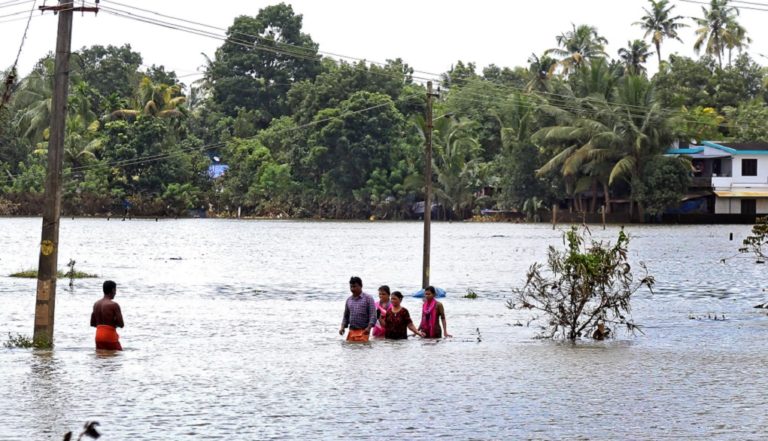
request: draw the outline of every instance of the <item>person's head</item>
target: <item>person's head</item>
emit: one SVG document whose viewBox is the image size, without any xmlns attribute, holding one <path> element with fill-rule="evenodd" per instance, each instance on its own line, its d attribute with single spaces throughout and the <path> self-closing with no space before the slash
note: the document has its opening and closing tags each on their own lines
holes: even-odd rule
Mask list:
<svg viewBox="0 0 768 441">
<path fill-rule="evenodd" d="M 383 285 L 378 288 L 379 299 L 380 297 L 380 303 L 388 303 L 390 300 L 390 290 L 389 286 L 385 285 Z"/>
<path fill-rule="evenodd" d="M 428 301 L 434 299 L 436 296 L 436 291 L 434 287 L 433 286 L 429 286 L 425 288 L 424 292 L 425 300 Z"/>
<path fill-rule="evenodd" d="M 113 299 L 116 293 L 116 284 L 113 280 L 108 280 L 103 283 L 103 291 L 104 295 L 109 297 Z"/>
<path fill-rule="evenodd" d="M 403 297 L 402 293 L 398 291 L 394 291 L 391 296 L 391 302 L 394 307 L 399 307 Z"/>
<path fill-rule="evenodd" d="M 351 291 L 353 295 L 358 295 L 362 292 L 362 288 L 363 284 L 361 278 L 356 276 L 352 276 L 354 277 L 351 277 L 349 283 L 350 287 L 350 291 Z"/>
</svg>

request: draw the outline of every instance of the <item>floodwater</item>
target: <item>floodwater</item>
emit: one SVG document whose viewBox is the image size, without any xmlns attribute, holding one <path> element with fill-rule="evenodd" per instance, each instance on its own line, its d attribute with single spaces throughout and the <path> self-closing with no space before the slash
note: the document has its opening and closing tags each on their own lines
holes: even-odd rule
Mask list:
<svg viewBox="0 0 768 441">
<path fill-rule="evenodd" d="M 56 309 L 55 350 L 0 349 L 0 439 L 59 440 L 66 431 L 78 432 L 86 420 L 99 420 L 103 439 L 527 439 L 765 439 L 768 435 L 768 404 L 765 398 L 768 316 L 752 305 L 768 301 L 768 269 L 746 256 L 733 257 L 750 226 L 628 226 L 632 262 L 644 261 L 657 281 L 655 293 L 639 292 L 633 300 L 633 314 L 645 333 L 632 337 L 621 331 L 614 341 L 569 344 L 535 339 L 535 328 L 523 326 L 528 316 L 504 307 L 512 288 L 521 284 L 528 265 L 544 259 L 547 245 L 562 245 L 560 234 L 548 225 L 443 223 L 433 225 L 432 282 L 450 292 L 444 301 L 451 340 L 376 341 L 363 345 L 345 344 L 337 333 L 351 275 L 361 275 L 370 294 L 383 282 L 407 294 L 417 290 L 421 277 L 421 223 L 198 220 L 146 220 L 66 219 L 61 224 L 60 266 L 73 257 L 79 270 L 100 274 L 99 280 L 77 280 L 71 290 L 60 280 Z M 7 278 L 8 273 L 36 267 L 41 219 L 0 219 L 0 341 L 10 333 L 32 334 L 36 281 Z M 124 353 L 95 352 L 88 316 L 105 277 L 116 281 L 127 328 L 121 331 Z M 593 227 L 595 237 L 615 238 L 617 229 Z M 421 302 L 407 296 L 403 304 L 417 317 Z M 461 298 L 469 288 L 479 294 L 476 300 Z"/>
</svg>

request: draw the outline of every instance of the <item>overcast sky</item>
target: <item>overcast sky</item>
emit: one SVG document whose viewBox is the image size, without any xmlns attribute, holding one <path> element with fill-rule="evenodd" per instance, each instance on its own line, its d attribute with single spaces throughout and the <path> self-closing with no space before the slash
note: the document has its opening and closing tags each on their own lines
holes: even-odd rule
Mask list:
<svg viewBox="0 0 768 441">
<path fill-rule="evenodd" d="M 539 53 L 556 45 L 555 36 L 571 28 L 571 23 L 594 25 L 609 41 L 608 52 L 611 56 L 630 39 L 641 38 L 643 34 L 640 28 L 631 24 L 642 17 L 647 0 L 562 0 L 504 1 L 477 0 L 469 1 L 397 0 L 295 0 L 290 2 L 295 12 L 304 16 L 304 29 L 320 46 L 320 50 L 376 61 L 400 57 L 419 71 L 437 73 L 445 72 L 456 60 L 475 61 L 480 69 L 492 63 L 501 66 L 525 65 L 531 53 Z M 131 45 L 134 50 L 140 52 L 146 65 L 161 64 L 176 72 L 186 84 L 199 77 L 200 66 L 204 64 L 203 52 L 212 56 L 222 41 L 142 23 L 102 12 L 96 16 L 75 14 L 72 49 L 96 44 Z M 275 2 L 260 0 L 220 0 L 213 2 L 181 0 L 119 0 L 123 4 L 222 28 L 228 27 L 238 15 L 256 15 L 260 9 Z M 54 49 L 57 19 L 50 13 L 35 12 L 19 64 L 20 71 L 25 74 L 41 56 Z M 32 1 L 16 5 L 6 0 L 0 2 L 0 66 L 4 68 L 12 65 L 26 23 L 24 15 L 10 15 L 31 9 Z M 768 18 L 768 12 L 742 9 L 740 20 L 753 40 L 749 53 L 762 65 L 768 61 L 756 54 L 768 52 L 768 27 L 764 24 Z M 685 43 L 668 42 L 661 47 L 663 57 L 673 52 L 692 56 L 694 33 L 692 24 L 680 34 Z M 674 13 L 688 17 L 701 15 L 701 6 L 677 0 Z M 133 13 L 164 20 L 168 19 L 135 9 Z M 103 0 L 101 6 L 129 9 L 107 0 Z M 648 65 L 651 72 L 656 72 L 655 55 Z"/>
</svg>

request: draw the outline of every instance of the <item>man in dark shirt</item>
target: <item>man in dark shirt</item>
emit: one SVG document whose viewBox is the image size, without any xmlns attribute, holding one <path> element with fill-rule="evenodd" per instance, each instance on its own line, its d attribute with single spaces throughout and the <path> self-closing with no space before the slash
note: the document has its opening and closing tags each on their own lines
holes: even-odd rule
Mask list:
<svg viewBox="0 0 768 441">
<path fill-rule="evenodd" d="M 349 282 L 352 295 L 346 300 L 342 324 L 339 330 L 339 334 L 343 336 L 345 328 L 349 327 L 350 330 L 347 337 L 348 341 L 364 342 L 368 340 L 370 332 L 377 321 L 375 301 L 371 295 L 362 292 L 362 280 L 358 277 L 352 277 Z"/>
<path fill-rule="evenodd" d="M 92 327 L 96 327 L 96 349 L 123 350 L 119 340 L 119 336 L 116 331 L 117 327 L 124 328 L 124 323 L 119 304 L 113 301 L 116 294 L 116 282 L 109 280 L 104 282 L 103 287 L 104 296 L 94 304 L 90 324 Z"/>
</svg>

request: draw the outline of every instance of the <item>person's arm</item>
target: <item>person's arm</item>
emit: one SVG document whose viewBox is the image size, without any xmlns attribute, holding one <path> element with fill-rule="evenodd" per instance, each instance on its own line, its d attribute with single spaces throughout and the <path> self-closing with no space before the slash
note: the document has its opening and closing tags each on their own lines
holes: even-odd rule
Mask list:
<svg viewBox="0 0 768 441">
<path fill-rule="evenodd" d="M 412 322 L 408 324 L 408 329 L 412 331 L 413 333 L 422 337 L 424 337 L 424 332 L 421 331 L 417 329 L 415 325 Z"/>
<path fill-rule="evenodd" d="M 123 328 L 124 326 L 123 318 L 121 312 L 119 305 L 115 303 L 114 305 L 115 309 L 115 323 L 116 327 Z"/>
<path fill-rule="evenodd" d="M 376 312 L 377 310 L 375 303 L 372 299 L 373 298 L 369 296 L 367 297 L 368 303 L 369 323 L 365 330 L 365 334 L 369 334 L 371 329 L 375 326 L 377 318 Z"/>
<path fill-rule="evenodd" d="M 439 312 L 443 330 L 444 335 L 446 338 L 450 338 L 453 336 L 447 332 L 447 326 L 445 314 L 444 309 L 444 305 L 440 304 Z"/>
<path fill-rule="evenodd" d="M 349 304 L 345 302 L 345 308 L 343 316 L 343 320 L 340 327 L 339 332 L 340 335 L 343 335 L 346 328 L 348 326 L 350 313 L 348 305 Z"/>
<path fill-rule="evenodd" d="M 95 307 L 93 312 L 92 310 L 92 312 L 90 320 L 90 326 L 93 327 L 97 327 L 96 314 Z"/>
</svg>

